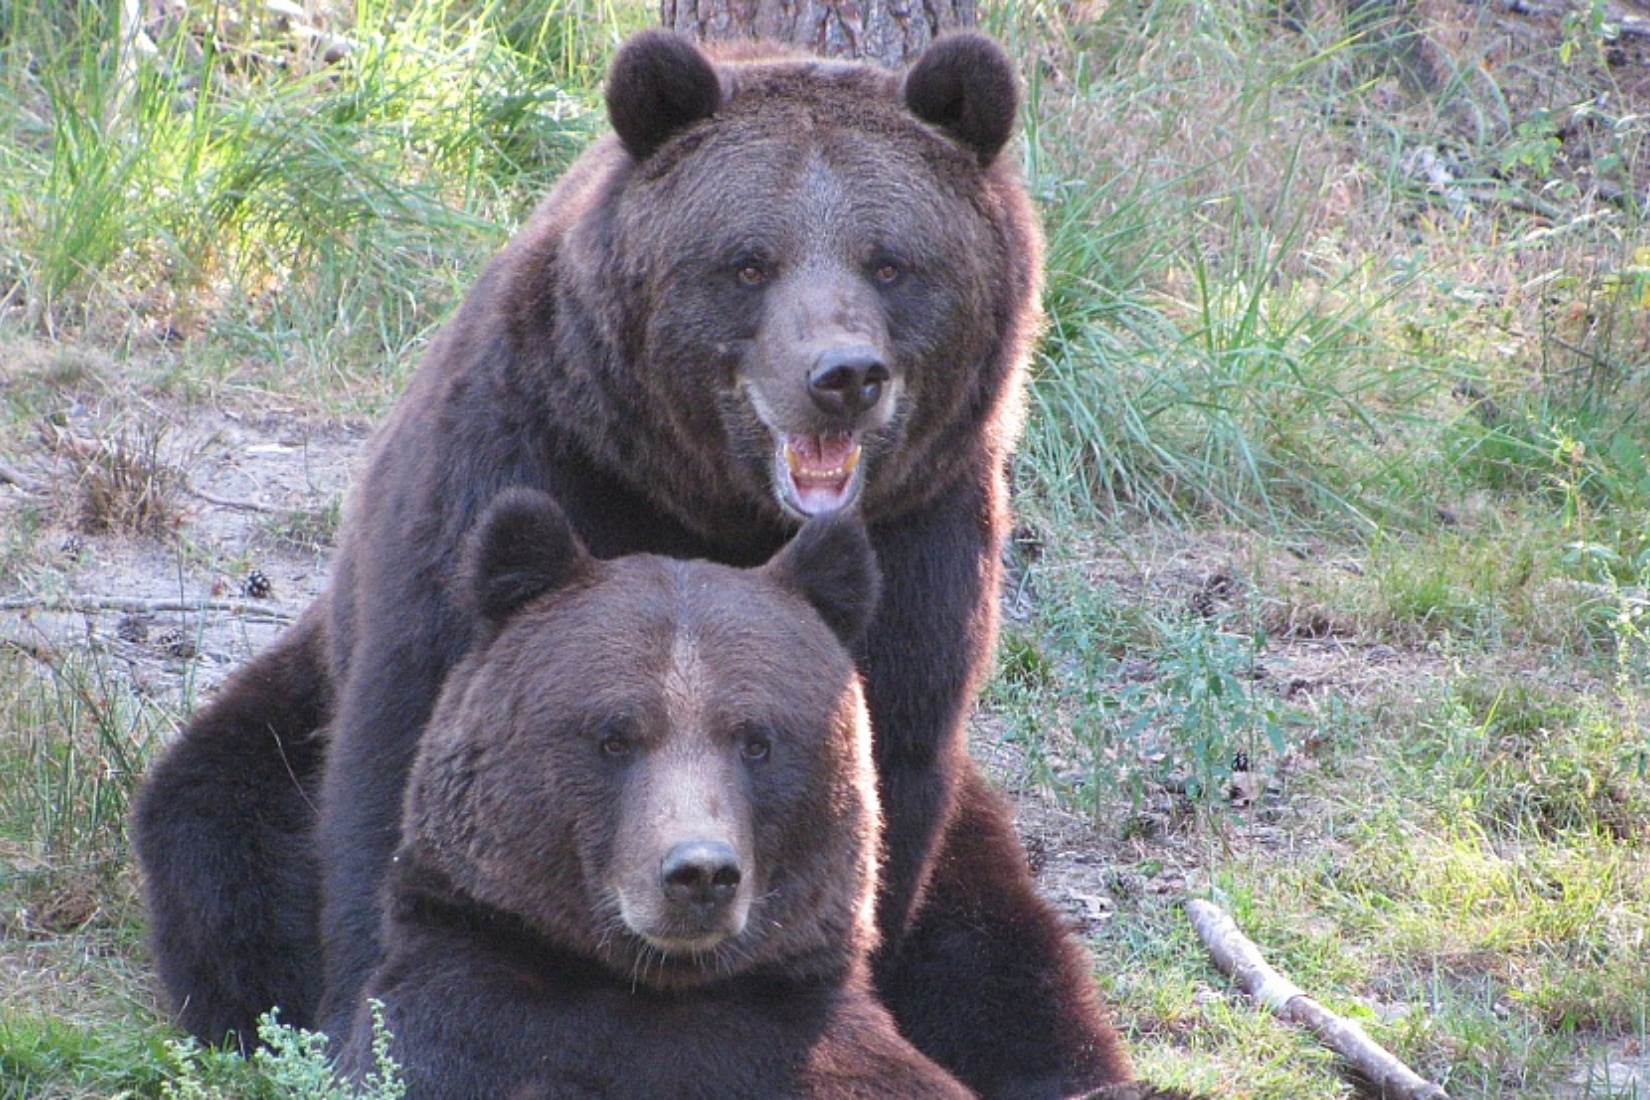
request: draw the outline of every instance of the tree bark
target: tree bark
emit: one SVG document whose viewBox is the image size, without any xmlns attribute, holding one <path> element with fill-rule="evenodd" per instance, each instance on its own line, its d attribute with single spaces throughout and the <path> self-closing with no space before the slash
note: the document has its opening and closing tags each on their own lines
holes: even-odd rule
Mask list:
<svg viewBox="0 0 1650 1100">
<path fill-rule="evenodd" d="M 662 25 L 705 42 L 744 39 L 769 39 L 805 49 L 825 57 L 876 61 L 890 67 L 903 67 L 944 31 L 977 25 L 976 0 L 661 0 Z"/>
</svg>

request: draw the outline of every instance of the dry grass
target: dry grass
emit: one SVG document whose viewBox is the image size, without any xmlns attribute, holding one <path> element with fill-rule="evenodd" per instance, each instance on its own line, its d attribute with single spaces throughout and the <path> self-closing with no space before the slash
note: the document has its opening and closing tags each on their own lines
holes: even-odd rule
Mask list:
<svg viewBox="0 0 1650 1100">
<path fill-rule="evenodd" d="M 99 439 L 86 439 L 61 428 L 45 425 L 49 447 L 65 462 L 72 501 L 72 525 L 83 534 L 126 534 L 161 538 L 175 532 L 183 518 L 183 498 L 188 482 L 184 467 L 188 458 L 178 461 L 167 444 L 171 426 L 162 419 L 147 418 L 121 426 Z"/>
</svg>

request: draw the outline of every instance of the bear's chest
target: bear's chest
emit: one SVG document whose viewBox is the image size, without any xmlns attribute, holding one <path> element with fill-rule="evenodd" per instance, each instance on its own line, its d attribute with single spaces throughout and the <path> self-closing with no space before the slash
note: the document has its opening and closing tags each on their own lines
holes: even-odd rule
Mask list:
<svg viewBox="0 0 1650 1100">
<path fill-rule="evenodd" d="M 526 1021 L 538 1054 L 531 1078 L 547 1097 L 562 1095 L 566 1084 L 595 1085 L 603 1097 L 685 1100 L 771 1100 L 794 1094 L 815 1043 L 828 1027 L 830 999 L 807 990 L 784 997 L 737 986 L 672 995 L 630 990 L 617 982 L 590 983 L 588 976 L 548 977 L 542 973 L 524 982 L 534 1007 L 516 1018 Z"/>
</svg>

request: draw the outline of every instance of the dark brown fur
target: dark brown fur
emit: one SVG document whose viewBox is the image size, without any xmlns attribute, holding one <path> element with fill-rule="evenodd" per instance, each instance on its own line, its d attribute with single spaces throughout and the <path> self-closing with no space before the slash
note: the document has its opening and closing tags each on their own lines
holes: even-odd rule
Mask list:
<svg viewBox="0 0 1650 1100">
<path fill-rule="evenodd" d="M 848 518 L 819 519 L 760 571 L 636 556 L 601 564 L 587 555 L 548 495 L 514 489 L 484 515 L 465 570 L 485 633 L 448 678 L 411 773 L 402 847 L 391 875 L 385 961 L 370 982 L 415 1099 L 498 1097 L 912 1098 L 968 1097 L 969 1092 L 909 1046 L 869 989 L 879 825 L 868 721 L 855 669 L 846 648 L 867 625 L 875 599 L 875 568 L 865 531 Z M 669 851 L 725 841 L 735 877 L 716 902 L 670 897 Z M 371 1068 L 372 1014 L 363 1007 L 341 1061 L 357 1077 Z M 708 929 L 719 939 L 692 952 L 658 947 L 655 938 Z M 737 932 L 720 924 L 738 912 Z"/>
<path fill-rule="evenodd" d="M 339 1027 L 379 954 L 377 897 L 396 841 L 405 777 L 444 676 L 471 644 L 476 618 L 448 583 L 462 536 L 495 493 L 518 484 L 551 492 L 597 558 L 644 552 L 748 566 L 768 559 L 808 511 L 850 506 L 864 516 L 886 580 L 877 615 L 856 656 L 866 683 L 888 837 L 874 974 L 879 995 L 923 1051 L 989 1094 L 1056 1097 L 1128 1077 L 1127 1063 L 1097 1004 L 1082 953 L 1033 890 L 1007 819 L 965 755 L 963 725 L 995 638 L 1007 458 L 1018 428 L 1021 372 L 1037 330 L 1040 257 L 1035 218 L 1009 158 L 997 155 L 1011 133 L 1013 76 L 999 49 L 978 35 L 939 41 L 905 77 L 862 66 L 784 58 L 711 66 L 691 43 L 649 31 L 620 51 L 607 94 L 617 133 L 595 143 L 485 273 L 439 337 L 382 431 L 352 504 L 330 594 L 300 628 L 312 635 L 259 656 L 192 723 L 139 798 L 134 822 L 164 979 L 196 1034 L 248 1036 L 256 1013 L 278 998 L 290 1020 Z M 261 788 L 260 805 L 213 795 L 228 760 L 260 754 L 259 772 L 327 720 L 328 749 Z M 318 926 L 303 926 L 317 902 L 306 881 L 261 882 L 249 851 L 280 851 L 305 866 L 309 798 L 321 805 L 315 834 L 323 904 Z M 321 982 L 277 982 L 276 970 L 324 954 L 324 1004 L 307 997 Z M 981 914 L 995 936 L 992 970 L 976 963 Z M 323 714 L 285 685 L 322 682 Z M 235 912 L 229 895 L 255 896 L 262 913 Z M 853 476 L 830 472 L 852 442 Z M 972 1034 L 953 1023 L 963 1019 L 991 1021 Z"/>
</svg>

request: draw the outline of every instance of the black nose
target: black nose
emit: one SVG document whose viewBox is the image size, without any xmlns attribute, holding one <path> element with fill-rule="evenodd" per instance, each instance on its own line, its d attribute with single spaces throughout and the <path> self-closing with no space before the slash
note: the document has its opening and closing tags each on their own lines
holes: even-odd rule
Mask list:
<svg viewBox="0 0 1650 1100">
<path fill-rule="evenodd" d="M 871 349 L 861 347 L 831 349 L 821 353 L 808 377 L 808 387 L 811 398 L 825 412 L 838 415 L 857 415 L 874 406 L 880 398 L 883 386 L 891 377 L 891 371 Z"/>
<path fill-rule="evenodd" d="M 742 877 L 737 856 L 729 844 L 719 841 L 692 841 L 674 844 L 661 863 L 661 880 L 665 894 L 673 903 L 700 908 L 725 905 L 733 900 Z"/>
</svg>

